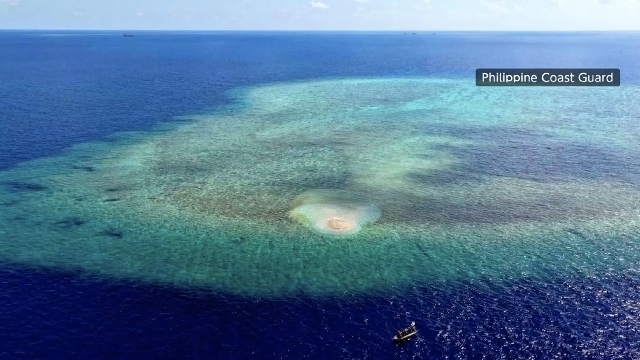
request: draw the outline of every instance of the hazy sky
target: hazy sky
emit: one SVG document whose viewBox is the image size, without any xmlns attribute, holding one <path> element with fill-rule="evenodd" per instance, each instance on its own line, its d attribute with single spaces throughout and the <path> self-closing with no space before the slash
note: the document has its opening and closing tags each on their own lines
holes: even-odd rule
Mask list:
<svg viewBox="0 0 640 360">
<path fill-rule="evenodd" d="M 11 29 L 167 29 L 208 30 L 386 30 L 640 30 L 640 0 L 399 0 L 395 1 L 373 0 L 319 0 L 315 1 L 293 0 L 103 0 L 0 0 L 0 28 Z"/>
</svg>

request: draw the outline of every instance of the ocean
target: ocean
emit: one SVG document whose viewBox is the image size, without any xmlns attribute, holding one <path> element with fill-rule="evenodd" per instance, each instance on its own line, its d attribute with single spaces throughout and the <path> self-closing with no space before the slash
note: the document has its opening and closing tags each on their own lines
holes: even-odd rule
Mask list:
<svg viewBox="0 0 640 360">
<path fill-rule="evenodd" d="M 487 358 L 631 359 L 640 357 L 640 273 L 640 64 L 639 33 L 309 32 L 133 32 L 133 38 L 118 32 L 42 31 L 0 31 L 0 359 L 281 358 L 286 359 Z M 476 68 L 556 68 L 620 68 L 622 86 L 602 88 L 476 88 Z M 390 337 L 415 320 L 419 335 L 402 345 L 393 344 Z"/>
</svg>

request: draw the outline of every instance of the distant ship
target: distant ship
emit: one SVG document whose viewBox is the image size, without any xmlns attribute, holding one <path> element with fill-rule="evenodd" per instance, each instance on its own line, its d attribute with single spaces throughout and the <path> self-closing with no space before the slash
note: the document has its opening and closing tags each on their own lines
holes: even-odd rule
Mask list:
<svg viewBox="0 0 640 360">
<path fill-rule="evenodd" d="M 122 36 L 127 37 L 133 37 L 133 35 L 131 34 L 125 34 Z"/>
<path fill-rule="evenodd" d="M 409 339 L 417 334 L 417 330 L 415 324 L 416 323 L 412 321 L 410 326 L 409 327 L 402 330 L 399 330 L 393 338 L 393 341 L 397 343 L 403 342 Z"/>
</svg>

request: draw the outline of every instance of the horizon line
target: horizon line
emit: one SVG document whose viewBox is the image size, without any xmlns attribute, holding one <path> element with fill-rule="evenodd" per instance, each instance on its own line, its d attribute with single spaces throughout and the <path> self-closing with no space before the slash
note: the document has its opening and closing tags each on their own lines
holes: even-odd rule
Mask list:
<svg viewBox="0 0 640 360">
<path fill-rule="evenodd" d="M 601 29 L 587 30 L 589 29 L 567 30 L 534 30 L 530 29 L 512 30 L 450 30 L 424 29 L 420 30 L 416 29 L 389 29 L 373 30 L 369 29 L 365 30 L 345 29 L 320 30 L 316 29 L 138 29 L 116 28 L 111 29 L 87 28 L 0 28 L 0 31 L 85 31 L 108 32 L 112 31 L 131 32 L 160 32 L 164 31 L 181 32 L 315 32 L 319 33 L 326 32 L 374 32 L 381 33 L 388 32 L 399 33 L 397 32 L 408 33 L 426 33 L 447 32 L 451 33 L 456 32 L 517 32 L 543 32 L 552 33 L 575 32 L 640 32 L 640 29 L 625 30 L 621 29 L 611 29 L 605 30 Z"/>
</svg>

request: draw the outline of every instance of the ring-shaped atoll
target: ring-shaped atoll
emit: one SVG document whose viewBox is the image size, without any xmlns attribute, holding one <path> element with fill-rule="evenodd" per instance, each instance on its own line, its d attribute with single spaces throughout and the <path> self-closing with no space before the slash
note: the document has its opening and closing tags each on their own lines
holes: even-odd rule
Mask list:
<svg viewBox="0 0 640 360">
<path fill-rule="evenodd" d="M 259 297 L 320 296 L 378 292 L 416 284 L 438 284 L 464 280 L 491 281 L 554 276 L 560 273 L 587 273 L 637 266 L 640 252 L 640 144 L 637 123 L 640 104 L 624 100 L 640 97 L 640 89 L 630 85 L 611 90 L 591 88 L 477 88 L 471 79 L 427 78 L 397 78 L 393 79 L 349 79 L 273 84 L 235 90 L 236 104 L 209 114 L 193 115 L 147 132 L 119 134 L 104 142 L 76 145 L 63 155 L 26 162 L 0 173 L 0 261 L 64 269 L 79 269 L 110 278 L 124 278 Z"/>
</svg>

